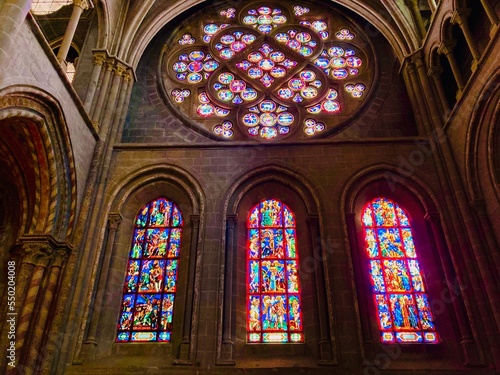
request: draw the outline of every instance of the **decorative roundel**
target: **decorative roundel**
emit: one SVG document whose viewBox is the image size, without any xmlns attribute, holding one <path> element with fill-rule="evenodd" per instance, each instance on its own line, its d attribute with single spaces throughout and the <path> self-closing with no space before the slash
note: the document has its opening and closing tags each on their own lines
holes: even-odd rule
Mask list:
<svg viewBox="0 0 500 375">
<path fill-rule="evenodd" d="M 368 40 L 357 26 L 329 5 L 321 6 L 311 3 L 276 1 L 271 2 L 251 1 L 240 7 L 211 6 L 186 20 L 187 28 L 182 28 L 168 41 L 162 59 L 163 87 L 170 104 L 177 107 L 190 125 L 213 138 L 223 140 L 239 140 L 252 139 L 265 142 L 286 139 L 305 139 L 326 135 L 347 124 L 349 119 L 367 98 L 372 85 L 372 59 Z"/>
</svg>

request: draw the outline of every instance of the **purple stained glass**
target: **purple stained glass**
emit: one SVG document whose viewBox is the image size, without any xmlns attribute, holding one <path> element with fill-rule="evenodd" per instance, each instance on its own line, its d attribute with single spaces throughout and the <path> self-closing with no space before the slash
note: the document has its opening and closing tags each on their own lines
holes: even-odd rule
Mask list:
<svg viewBox="0 0 500 375">
<path fill-rule="evenodd" d="M 164 198 L 159 198 L 144 206 L 136 217 L 134 233 L 124 284 L 121 311 L 117 327 L 116 342 L 122 343 L 126 342 L 169 341 L 172 327 L 164 324 L 163 321 L 169 313 L 171 320 L 174 294 L 163 294 L 168 291 L 174 293 L 177 278 L 178 260 L 181 236 L 182 218 L 180 211 L 174 203 Z M 172 303 L 168 314 L 164 305 L 165 299 L 169 299 Z"/>
</svg>

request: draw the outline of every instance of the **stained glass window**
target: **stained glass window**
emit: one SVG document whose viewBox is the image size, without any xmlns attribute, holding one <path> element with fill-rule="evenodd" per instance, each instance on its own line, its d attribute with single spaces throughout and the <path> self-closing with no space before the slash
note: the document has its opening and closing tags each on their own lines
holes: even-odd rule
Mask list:
<svg viewBox="0 0 500 375">
<path fill-rule="evenodd" d="M 386 198 L 376 198 L 366 205 L 362 214 L 362 221 L 365 240 L 365 250 L 368 260 L 368 269 L 370 277 L 380 333 L 380 340 L 384 343 L 435 343 L 439 342 L 435 326 L 419 261 L 414 243 L 410 219 L 404 210 L 394 202 Z"/>
<path fill-rule="evenodd" d="M 287 138 L 304 139 L 321 135 L 345 123 L 363 102 L 372 85 L 371 48 L 366 48 L 370 42 L 354 24 L 332 8 L 303 3 L 274 1 L 270 4 L 247 2 L 235 8 L 225 6 L 213 7 L 187 19 L 167 43 L 162 60 L 164 97 L 205 134 L 223 140 L 236 140 L 253 139 L 265 142 Z"/>
<path fill-rule="evenodd" d="M 296 239 L 296 227 L 294 214 L 287 206 L 278 200 L 270 199 L 261 202 L 252 209 L 247 221 L 248 238 L 247 245 L 247 343 L 291 343 L 304 341 L 300 284 L 298 271 L 299 261 Z"/>
<path fill-rule="evenodd" d="M 122 303 L 117 330 L 116 342 L 167 342 L 171 340 L 173 309 L 177 286 L 177 278 L 183 221 L 181 213 L 176 204 L 164 198 L 159 198 L 144 206 L 136 216 L 132 242 L 130 248 L 126 277 L 124 282 Z"/>
</svg>

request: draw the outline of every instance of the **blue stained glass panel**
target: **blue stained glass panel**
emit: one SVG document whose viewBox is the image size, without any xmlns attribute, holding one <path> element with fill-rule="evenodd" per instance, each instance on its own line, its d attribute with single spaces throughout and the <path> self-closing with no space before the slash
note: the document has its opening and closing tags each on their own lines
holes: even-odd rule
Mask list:
<svg viewBox="0 0 500 375">
<path fill-rule="evenodd" d="M 377 231 L 381 252 L 383 257 L 405 257 L 398 229 L 392 228 L 385 229 L 379 228 Z"/>
<path fill-rule="evenodd" d="M 183 219 L 180 211 L 174 203 L 164 198 L 159 198 L 144 206 L 136 217 L 135 226 L 124 283 L 122 305 L 117 328 L 116 342 L 152 342 L 156 341 L 169 342 L 171 338 L 173 304 L 176 288 Z"/>
</svg>

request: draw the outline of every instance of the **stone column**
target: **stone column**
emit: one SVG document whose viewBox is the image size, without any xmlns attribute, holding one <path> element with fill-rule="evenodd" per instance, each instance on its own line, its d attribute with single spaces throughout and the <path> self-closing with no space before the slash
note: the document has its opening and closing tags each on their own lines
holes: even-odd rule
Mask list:
<svg viewBox="0 0 500 375">
<path fill-rule="evenodd" d="M 408 8 L 409 8 L 418 30 L 422 39 L 426 37 L 425 36 L 427 32 L 425 28 L 418 4 L 418 0 L 406 0 L 405 2 Z"/>
<path fill-rule="evenodd" d="M 453 53 L 453 49 L 457 41 L 451 40 L 447 40 L 449 41 L 442 42 L 438 49 L 438 53 L 443 54 L 447 57 L 459 90 L 457 94 L 457 98 L 460 96 L 465 86 L 465 84 L 454 55 Z"/>
<path fill-rule="evenodd" d="M 480 0 L 481 3 L 492 25 L 492 31 L 495 30 L 499 23 L 499 18 L 494 9 L 490 4 L 490 0 Z"/>
<path fill-rule="evenodd" d="M 359 312 L 361 316 L 361 326 L 363 347 L 363 355 L 364 359 L 370 359 L 374 357 L 374 348 L 370 326 L 369 322 L 374 318 L 371 314 L 367 304 L 369 299 L 362 295 L 357 298 L 358 300 Z M 348 232 L 350 246 L 354 254 L 353 258 L 358 270 L 364 273 L 363 265 L 359 254 L 360 246 L 356 229 L 356 213 L 346 213 L 345 215 Z M 362 285 L 364 285 L 363 281 Z"/>
<path fill-rule="evenodd" d="M 62 248 L 55 251 L 53 254 L 47 278 L 48 280 L 44 288 L 45 294 L 39 305 L 39 309 L 38 318 L 34 327 L 29 345 L 29 352 L 27 353 L 25 375 L 37 373 L 40 365 L 44 358 L 44 353 L 42 344 L 45 336 L 47 322 L 53 307 L 54 298 L 57 293 L 57 285 L 58 287 L 60 273 L 64 263 L 67 259 L 69 252 L 68 248 L 64 249 Z"/>
<path fill-rule="evenodd" d="M 441 80 L 442 68 L 440 67 L 431 67 L 427 73 L 433 80 L 440 100 L 440 104 L 445 116 L 446 116 L 451 112 L 449 105 L 448 100 L 444 91 L 443 85 Z"/>
<path fill-rule="evenodd" d="M 75 33 L 77 27 L 79 22 L 80 17 L 83 11 L 93 7 L 92 0 L 74 0 L 73 5 L 74 3 L 72 14 L 68 24 L 58 53 L 57 58 L 62 67 L 65 72 L 66 70 L 66 65 L 65 61 Z"/>
<path fill-rule="evenodd" d="M 420 115 L 421 121 L 420 125 L 419 130 L 422 135 L 427 135 L 431 126 L 429 120 L 428 112 L 425 103 L 425 101 L 421 99 L 426 96 L 422 90 L 417 73 L 415 65 L 413 62 L 408 62 L 407 67 L 408 75 L 410 80 L 411 90 L 414 94 L 415 98 L 416 106 Z"/>
<path fill-rule="evenodd" d="M 429 7 L 432 13 L 433 13 L 437 10 L 437 6 L 435 0 L 427 0 L 428 2 Z"/>
<path fill-rule="evenodd" d="M 40 236 L 38 237 L 20 239 L 20 245 L 15 249 L 19 253 L 20 265 L 20 273 L 16 287 L 16 301 L 20 307 L 20 312 L 16 316 L 17 323 L 16 332 L 16 343 L 15 345 L 17 365 L 22 367 L 24 372 L 25 360 L 27 356 L 28 342 L 28 337 L 35 328 L 34 316 L 36 318 L 36 311 L 35 307 L 40 291 L 46 268 L 52 257 L 53 252 L 52 239 L 46 236 Z M 9 367 L 7 373 L 12 374 L 16 373 L 16 368 Z"/>
<path fill-rule="evenodd" d="M 103 73 L 100 78 L 100 82 L 99 89 L 97 96 L 97 100 L 95 101 L 95 105 L 91 106 L 91 109 L 89 114 L 93 122 L 97 124 L 100 128 L 101 122 L 100 116 L 103 111 L 106 99 L 108 95 L 108 90 L 111 77 L 113 72 L 114 66 L 114 61 L 111 59 L 107 59 L 105 63 L 105 69 Z"/>
<path fill-rule="evenodd" d="M 329 316 L 329 309 L 325 287 L 326 282 L 324 268 L 324 264 L 325 258 L 322 251 L 321 238 L 318 215 L 308 215 L 307 220 L 311 241 L 311 246 L 313 254 L 314 264 L 314 272 L 316 288 L 316 302 L 318 307 L 319 339 L 320 358 L 317 364 L 324 365 L 332 365 L 337 363 L 331 340 Z"/>
<path fill-rule="evenodd" d="M 95 94 L 97 90 L 99 78 L 100 78 L 103 66 L 104 66 L 106 61 L 107 55 L 105 51 L 93 51 L 94 57 L 94 65 L 92 73 L 84 103 L 84 106 L 88 114 L 90 114 L 90 110 L 95 97 Z"/>
<path fill-rule="evenodd" d="M 93 359 L 94 354 L 92 349 L 97 345 L 96 337 L 103 303 L 106 290 L 110 264 L 116 235 L 116 231 L 122 219 L 121 213 L 110 213 L 108 217 L 108 234 L 105 246 L 105 251 L 101 267 L 101 272 L 99 276 L 99 279 L 96 285 L 96 294 L 92 313 L 89 318 L 90 324 L 84 345 L 91 346 L 85 354 L 86 354 L 87 359 Z"/>
<path fill-rule="evenodd" d="M 2 5 L 0 5 L 0 69 L 7 69 L 10 63 L 13 45 L 20 27 L 23 23 L 31 7 L 32 0 L 4 0 Z"/>
<path fill-rule="evenodd" d="M 224 289 L 223 312 L 222 350 L 217 365 L 235 365 L 236 363 L 233 358 L 233 354 L 234 344 L 232 336 L 232 310 L 233 292 L 234 272 L 233 265 L 236 252 L 235 239 L 235 227 L 237 223 L 237 215 L 226 215 L 226 243 L 225 254 L 224 277 Z"/>
<path fill-rule="evenodd" d="M 179 358 L 174 361 L 174 364 L 179 365 L 192 365 L 191 356 L 191 332 L 193 316 L 193 306 L 194 288 L 196 269 L 196 263 L 198 248 L 199 227 L 200 215 L 191 215 L 190 219 L 191 221 L 191 237 L 189 253 L 189 257 L 188 280 L 186 292 L 186 301 L 184 313 L 184 321 L 182 335 L 182 339 L 179 352 Z"/>
<path fill-rule="evenodd" d="M 480 54 L 477 45 L 474 40 L 468 24 L 466 20 L 470 13 L 470 9 L 457 9 L 453 14 L 451 20 L 452 24 L 458 24 L 463 33 L 469 48 L 474 59 L 471 69 L 475 71 L 480 58 Z"/>
<path fill-rule="evenodd" d="M 479 347 L 474 340 L 469 321 L 466 314 L 465 308 L 463 305 L 463 297 L 460 285 L 463 285 L 461 280 L 460 275 L 455 275 L 451 266 L 451 261 L 447 255 L 448 253 L 446 245 L 446 241 L 443 234 L 440 217 L 438 213 L 426 213 L 425 219 L 430 225 L 443 269 L 448 290 L 448 300 L 442 302 L 452 303 L 455 316 L 459 327 L 461 338 L 460 342 L 465 361 L 465 365 L 470 366 L 476 366 L 485 361 Z M 441 296 L 442 300 L 444 295 L 442 292 Z"/>
</svg>

